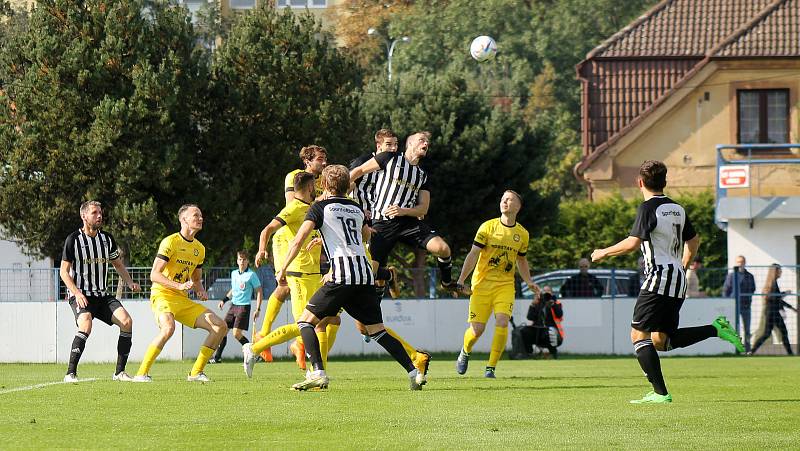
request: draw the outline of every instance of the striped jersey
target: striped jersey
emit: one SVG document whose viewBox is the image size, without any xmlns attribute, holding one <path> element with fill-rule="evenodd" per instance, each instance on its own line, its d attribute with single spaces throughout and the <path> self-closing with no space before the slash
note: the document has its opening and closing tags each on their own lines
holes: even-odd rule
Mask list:
<svg viewBox="0 0 800 451">
<path fill-rule="evenodd" d="M 376 172 L 374 210 L 372 215 L 373 219 L 382 220 L 391 219 L 383 214 L 386 208 L 394 204 L 402 208 L 414 208 L 418 204 L 419 190 L 428 190 L 427 180 L 429 176 L 417 165 L 412 165 L 401 152 L 384 152 L 378 154 L 374 157 L 382 170 Z"/>
<path fill-rule="evenodd" d="M 640 247 L 643 254 L 645 278 L 641 288 L 649 292 L 683 299 L 686 294 L 686 278 L 684 269 L 682 265 L 683 247 L 685 242 L 695 237 L 696 233 L 683 207 L 664 195 L 657 195 L 647 200 L 640 205 L 630 235 L 643 240 Z"/>
<path fill-rule="evenodd" d="M 77 286 L 85 296 L 107 296 L 107 280 L 106 276 L 109 263 L 121 256 L 112 235 L 101 230 L 93 237 L 86 234 L 83 229 L 79 229 L 68 236 L 65 242 L 62 254 L 62 260 L 72 263 L 70 275 Z M 74 297 L 74 292 L 69 294 Z"/>
<path fill-rule="evenodd" d="M 331 266 L 332 283 L 347 285 L 374 285 L 374 278 L 370 262 L 366 255 L 362 232 L 365 216 L 360 206 L 353 200 L 341 197 L 332 197 L 312 204 L 304 220 L 314 222 L 314 227 L 320 231 L 323 239 L 323 246 Z"/>
<path fill-rule="evenodd" d="M 372 212 L 373 208 L 375 194 L 374 185 L 377 178 L 377 172 L 372 172 L 364 175 L 355 181 L 355 187 L 352 193 L 354 200 L 359 203 L 364 211 L 368 211 Z M 370 152 L 361 155 L 350 163 L 349 169 L 352 170 L 373 158 L 377 154 L 374 152 Z"/>
</svg>

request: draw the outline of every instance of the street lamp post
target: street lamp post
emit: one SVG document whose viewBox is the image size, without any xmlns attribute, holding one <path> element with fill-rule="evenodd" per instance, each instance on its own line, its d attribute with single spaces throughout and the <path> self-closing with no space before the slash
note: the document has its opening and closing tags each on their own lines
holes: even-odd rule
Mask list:
<svg viewBox="0 0 800 451">
<path fill-rule="evenodd" d="M 392 79 L 392 59 L 395 48 L 398 43 L 405 43 L 409 42 L 411 38 L 407 36 L 403 36 L 399 38 L 395 39 L 387 38 L 380 33 L 374 28 L 368 28 L 367 34 L 372 37 L 378 37 L 382 38 L 386 46 L 387 50 L 388 78 L 390 82 Z"/>
</svg>

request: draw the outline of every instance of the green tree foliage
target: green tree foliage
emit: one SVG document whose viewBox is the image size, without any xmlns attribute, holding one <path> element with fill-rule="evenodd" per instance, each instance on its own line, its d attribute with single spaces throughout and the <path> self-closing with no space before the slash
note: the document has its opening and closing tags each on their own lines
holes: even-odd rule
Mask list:
<svg viewBox="0 0 800 451">
<path fill-rule="evenodd" d="M 78 206 L 84 199 L 101 199 L 108 207 L 110 228 L 119 234 L 116 217 L 140 223 L 139 231 L 150 230 L 158 224 L 173 224 L 176 207 L 200 187 L 194 174 L 194 125 L 191 113 L 197 91 L 197 68 L 192 29 L 184 10 L 136 0 L 122 2 L 43 0 L 33 9 L 28 28 L 8 37 L 0 53 L 0 81 L 3 87 L 0 110 L 0 159 L 3 163 L 3 188 L 0 192 L 0 223 L 10 236 L 23 241 L 28 252 L 57 258 L 67 233 L 80 225 Z M 148 234 L 144 242 L 122 242 L 124 246 L 152 247 L 154 238 Z M 138 211 L 154 214 L 155 218 L 132 218 Z"/>
<path fill-rule="evenodd" d="M 594 249 L 607 247 L 627 237 L 633 224 L 638 206 L 643 202 L 641 198 L 626 200 L 618 196 L 595 202 L 581 201 L 565 201 L 560 204 L 558 210 L 558 218 L 555 224 L 547 227 L 541 235 L 531 237 L 529 256 L 532 267 L 542 269 L 576 268 L 578 259 L 585 257 L 589 258 Z M 698 253 L 708 268 L 724 268 L 727 262 L 726 235 L 714 224 L 714 192 L 708 191 L 698 195 L 675 197 L 676 201 L 683 205 L 701 240 Z M 640 253 L 635 252 L 627 255 L 608 258 L 597 264 L 596 267 L 612 267 L 636 269 Z"/>
<path fill-rule="evenodd" d="M 201 154 L 197 164 L 208 177 L 209 192 L 204 193 L 207 217 L 214 228 L 214 248 L 230 259 L 234 258 L 233 252 L 243 244 L 237 241 L 242 235 L 257 236 L 263 226 L 284 206 L 283 184 L 286 173 L 302 166 L 297 153 L 304 145 L 317 144 L 327 148 L 330 163 L 344 162 L 355 152 L 361 151 L 366 131 L 358 113 L 358 99 L 355 92 L 361 77 L 358 67 L 336 49 L 311 15 L 293 15 L 288 8 L 281 11 L 264 5 L 234 21 L 227 37 L 212 56 L 209 89 L 200 113 L 202 133 Z"/>
</svg>

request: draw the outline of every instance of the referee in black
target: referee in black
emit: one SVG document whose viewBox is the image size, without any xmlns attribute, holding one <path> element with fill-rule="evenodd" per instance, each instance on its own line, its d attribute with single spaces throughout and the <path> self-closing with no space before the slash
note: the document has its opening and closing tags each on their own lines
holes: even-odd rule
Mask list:
<svg viewBox="0 0 800 451">
<path fill-rule="evenodd" d="M 378 171 L 374 185 L 372 220 L 374 231 L 370 244 L 370 250 L 373 260 L 378 261 L 378 268 L 386 268 L 388 257 L 397 242 L 424 249 L 436 256 L 440 271 L 442 288 L 453 293 L 457 290 L 455 281 L 452 280 L 452 264 L 450 247 L 428 224 L 421 219 L 427 215 L 430 202 L 430 192 L 428 186 L 428 175 L 419 165 L 422 158 L 426 156 L 429 146 L 430 132 L 417 132 L 407 138 L 405 152 L 387 152 L 379 153 L 361 165 L 350 170 L 350 180 L 356 180 L 365 175 Z"/>
<path fill-rule="evenodd" d="M 72 342 L 68 368 L 63 382 L 77 382 L 77 367 L 92 327 L 92 319 L 97 318 L 109 325 L 115 324 L 119 326 L 120 332 L 117 346 L 118 354 L 116 369 L 112 379 L 122 381 L 132 381 L 125 369 L 132 342 L 132 318 L 117 299 L 107 293 L 107 276 L 108 262 L 112 264 L 128 287 L 134 291 L 140 291 L 140 285 L 134 282 L 120 258 L 120 253 L 112 236 L 101 229 L 103 221 L 102 204 L 96 201 L 88 201 L 81 204 L 80 211 L 83 226 L 69 235 L 65 241 L 59 275 L 69 291 L 69 305 L 75 317 L 78 330 Z"/>
</svg>

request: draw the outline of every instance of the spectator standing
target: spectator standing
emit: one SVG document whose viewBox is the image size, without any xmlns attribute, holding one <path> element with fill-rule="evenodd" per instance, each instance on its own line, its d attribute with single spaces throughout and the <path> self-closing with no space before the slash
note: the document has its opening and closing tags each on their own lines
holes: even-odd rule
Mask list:
<svg viewBox="0 0 800 451">
<path fill-rule="evenodd" d="M 751 312 L 752 296 L 755 291 L 755 282 L 753 274 L 748 271 L 745 266 L 746 260 L 744 256 L 740 255 L 735 258 L 735 265 L 733 271 L 727 274 L 723 287 L 723 295 L 731 298 L 734 294 L 734 277 L 736 272 L 738 272 L 739 291 L 738 307 L 742 320 L 744 335 L 744 344 L 746 352 L 749 352 L 751 348 Z"/>
</svg>

